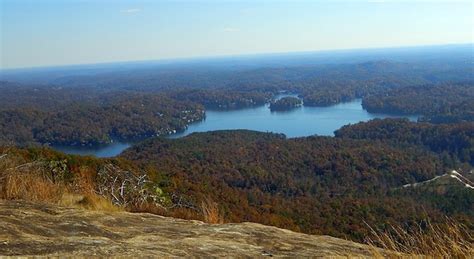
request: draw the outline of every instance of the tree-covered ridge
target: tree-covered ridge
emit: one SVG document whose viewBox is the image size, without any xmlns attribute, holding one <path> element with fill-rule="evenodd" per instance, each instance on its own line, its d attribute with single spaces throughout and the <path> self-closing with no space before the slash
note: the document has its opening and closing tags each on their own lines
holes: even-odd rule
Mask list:
<svg viewBox="0 0 474 259">
<path fill-rule="evenodd" d="M 443 116 L 447 122 L 456 121 L 474 121 L 474 85 L 471 83 L 467 84 L 452 84 L 428 85 L 396 88 L 381 92 L 364 98 L 362 104 L 364 108 L 370 112 L 392 113 L 399 114 L 419 114 L 424 115 L 426 121 L 442 122 Z"/>
<path fill-rule="evenodd" d="M 193 134 L 185 138 L 172 140 L 158 138 L 146 141 L 128 149 L 122 156 L 149 168 L 155 168 L 160 176 L 160 186 L 167 192 L 183 195 L 193 203 L 208 197 L 219 203 L 227 221 L 252 221 L 307 232 L 349 237 L 360 241 L 367 234 L 364 221 L 371 225 L 380 225 L 384 222 L 400 223 L 423 219 L 425 211 L 432 217 L 440 219 L 442 215 L 465 216 L 465 208 L 454 210 L 443 210 L 433 200 L 421 201 L 412 196 L 401 194 L 395 190 L 406 184 L 427 180 L 448 170 L 438 155 L 419 146 L 411 145 L 400 146 L 378 141 L 354 140 L 342 138 L 316 137 L 285 139 L 283 135 L 243 131 L 219 131 L 215 132 Z M 473 194 L 469 193 L 467 198 L 474 200 Z"/>
<path fill-rule="evenodd" d="M 5 104 L 5 108 L 0 109 L 0 143 L 9 144 L 23 144 L 42 143 L 69 145 L 93 145 L 110 143 L 113 139 L 131 141 L 159 135 L 165 135 L 185 129 L 189 123 L 203 119 L 205 115 L 203 107 L 197 103 L 177 101 L 163 95 L 155 94 L 123 93 L 110 93 L 94 97 L 89 92 L 90 101 L 80 102 L 70 101 L 66 102 L 51 100 L 47 109 L 27 108 L 18 107 L 11 108 Z M 41 99 L 45 95 L 38 95 Z"/>
<path fill-rule="evenodd" d="M 301 106 L 302 104 L 302 100 L 296 97 L 295 97 L 287 96 L 289 97 L 284 97 L 280 99 L 273 101 L 270 103 L 269 107 L 271 111 L 284 111 L 293 109 Z"/>
<path fill-rule="evenodd" d="M 339 138 L 362 139 L 376 141 L 385 141 L 399 145 L 404 144 L 411 144 L 425 147 L 432 151 L 442 155 L 443 159 L 454 169 L 461 163 L 469 163 L 474 166 L 474 122 L 466 122 L 451 124 L 436 124 L 411 122 L 406 119 L 376 119 L 371 121 L 344 126 L 335 132 L 335 136 Z"/>
<path fill-rule="evenodd" d="M 239 91 L 228 89 L 184 89 L 180 90 L 167 92 L 168 96 L 177 100 L 185 101 L 189 101 L 202 104 L 209 109 L 215 109 L 224 110 L 245 108 L 263 105 L 270 100 L 272 94 L 267 92 L 251 91 Z"/>
<path fill-rule="evenodd" d="M 352 86 L 349 84 L 342 84 L 331 82 L 327 82 L 323 84 L 325 85 L 315 88 L 303 88 L 301 94 L 304 100 L 304 106 L 312 106 L 321 107 L 334 105 L 343 102 L 348 102 L 352 100 L 357 98 L 361 98 L 369 92 L 371 91 L 375 91 L 375 88 L 371 86 L 364 87 Z"/>
<path fill-rule="evenodd" d="M 437 84 L 445 82 L 462 82 L 474 80 L 471 50 L 463 54 L 457 53 L 447 55 L 445 50 L 440 50 L 436 58 L 425 56 L 418 56 L 413 52 L 389 58 L 382 52 L 367 56 L 357 56 L 353 58 L 341 57 L 332 60 L 329 56 L 321 60 L 315 57 L 303 55 L 291 58 L 282 63 L 276 60 L 260 63 L 256 60 L 250 61 L 241 60 L 234 64 L 232 60 L 222 61 L 212 65 L 196 63 L 176 65 L 152 65 L 135 68 L 100 71 L 88 70 L 54 71 L 50 73 L 26 72 L 24 76 L 19 72 L 3 78 L 11 80 L 25 81 L 36 84 L 40 82 L 70 89 L 92 89 L 104 91 L 124 91 L 153 92 L 174 91 L 180 89 L 216 90 L 215 93 L 198 93 L 206 105 L 225 108 L 235 106 L 252 104 L 251 98 L 257 103 L 256 96 L 245 96 L 244 93 L 261 94 L 276 93 L 282 90 L 299 93 L 304 97 L 306 105 L 325 106 L 376 93 L 382 90 L 407 86 Z M 222 96 L 222 91 L 244 96 L 231 97 L 227 95 Z M 219 96 L 216 102 L 212 95 Z M 227 98 L 229 102 L 221 102 Z"/>
</svg>

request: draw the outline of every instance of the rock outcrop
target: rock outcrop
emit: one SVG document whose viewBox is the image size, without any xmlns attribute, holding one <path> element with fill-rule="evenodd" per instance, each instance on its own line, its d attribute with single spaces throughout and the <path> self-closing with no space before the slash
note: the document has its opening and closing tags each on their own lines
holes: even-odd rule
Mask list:
<svg viewBox="0 0 474 259">
<path fill-rule="evenodd" d="M 18 201 L 0 201 L 0 255 L 15 255 L 28 256 L 32 255 L 51 256 L 131 256 L 135 257 L 152 256 L 180 256 L 217 257 L 227 256 L 238 257 L 263 257 L 267 256 L 282 257 L 356 256 L 361 257 L 370 257 L 373 252 L 368 246 L 328 236 L 309 235 L 253 223 L 244 223 L 211 225 L 202 222 L 168 218 L 150 214 L 119 212 L 99 212 L 67 207 Z"/>
</svg>

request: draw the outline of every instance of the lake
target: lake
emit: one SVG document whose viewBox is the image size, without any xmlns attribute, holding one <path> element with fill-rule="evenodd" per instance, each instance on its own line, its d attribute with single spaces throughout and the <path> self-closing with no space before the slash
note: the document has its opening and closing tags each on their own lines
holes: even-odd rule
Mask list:
<svg viewBox="0 0 474 259">
<path fill-rule="evenodd" d="M 177 138 L 185 136 L 195 132 L 203 132 L 216 130 L 239 129 L 244 129 L 268 132 L 282 133 L 291 138 L 315 135 L 334 136 L 334 131 L 345 125 L 370 120 L 376 118 L 385 118 L 406 117 L 413 121 L 417 121 L 417 116 L 396 116 L 384 114 L 375 114 L 369 113 L 362 108 L 360 98 L 353 101 L 326 107 L 307 107 L 303 106 L 289 111 L 279 112 L 271 112 L 267 105 L 253 108 L 225 111 L 219 111 L 207 110 L 205 120 L 191 124 L 184 132 L 179 133 L 168 136 L 170 138 Z M 117 155 L 132 144 L 126 143 L 116 142 L 109 145 L 101 147 L 53 147 L 56 149 L 69 154 L 92 155 L 99 157 L 112 157 Z"/>
</svg>

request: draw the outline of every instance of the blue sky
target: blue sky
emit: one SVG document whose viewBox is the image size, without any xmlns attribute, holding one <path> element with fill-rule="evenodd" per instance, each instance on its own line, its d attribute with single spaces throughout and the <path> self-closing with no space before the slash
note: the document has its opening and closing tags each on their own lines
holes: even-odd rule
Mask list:
<svg viewBox="0 0 474 259">
<path fill-rule="evenodd" d="M 251 1 L 215 0 L 156 0 L 152 1 L 128 0 L 0 0 L 1 28 L 1 50 L 0 54 L 1 68 L 10 68 L 139 60 L 150 60 L 174 58 L 320 50 L 464 43 L 473 43 L 474 13 L 473 1 L 413 0 L 409 1 L 385 0 L 312 0 L 255 0 Z"/>
</svg>

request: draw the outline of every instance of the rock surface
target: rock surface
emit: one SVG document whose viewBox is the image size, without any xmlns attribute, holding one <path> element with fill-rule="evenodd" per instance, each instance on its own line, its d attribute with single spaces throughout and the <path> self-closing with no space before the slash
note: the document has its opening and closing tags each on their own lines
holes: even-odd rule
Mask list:
<svg viewBox="0 0 474 259">
<path fill-rule="evenodd" d="M 243 223 L 212 225 L 201 222 L 162 217 L 150 214 L 118 212 L 100 212 L 43 204 L 38 204 L 20 201 L 0 201 L 0 255 L 80 256 L 154 256 L 241 257 L 292 257 L 347 256 L 369 257 L 373 254 L 368 246 L 328 236 L 307 235 L 273 227 L 252 223 Z"/>
</svg>

